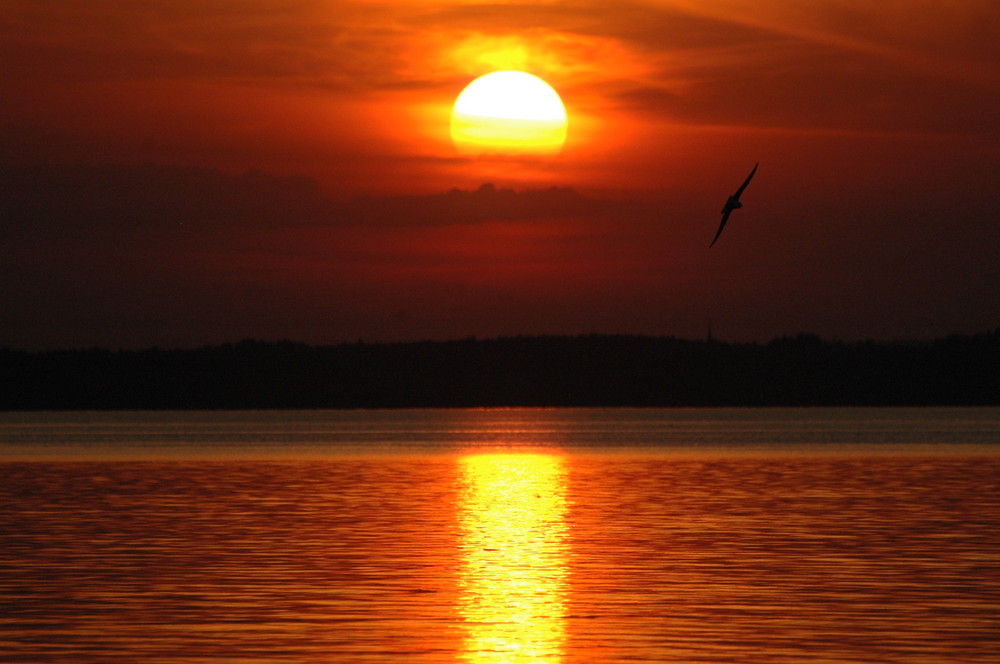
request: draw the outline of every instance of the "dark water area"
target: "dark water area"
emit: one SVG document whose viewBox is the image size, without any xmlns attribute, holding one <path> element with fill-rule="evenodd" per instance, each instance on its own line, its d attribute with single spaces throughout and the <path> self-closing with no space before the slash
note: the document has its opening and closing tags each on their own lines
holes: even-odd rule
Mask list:
<svg viewBox="0 0 1000 664">
<path fill-rule="evenodd" d="M 0 652 L 8 662 L 653 662 L 996 662 L 1000 649 L 1000 409 L 830 411 L 372 411 L 343 413 L 7 414 L 0 429 Z"/>
</svg>

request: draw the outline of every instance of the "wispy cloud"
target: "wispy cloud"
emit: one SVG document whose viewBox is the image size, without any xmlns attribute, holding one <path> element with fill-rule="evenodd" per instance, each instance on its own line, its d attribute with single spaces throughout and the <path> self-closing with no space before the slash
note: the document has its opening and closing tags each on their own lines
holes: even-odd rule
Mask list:
<svg viewBox="0 0 1000 664">
<path fill-rule="evenodd" d="M 1000 6 L 990 0 L 959 0 L 943 3 L 926 0 L 893 0 L 877 3 L 868 3 L 855 0 L 829 0 L 807 3 L 785 0 L 754 2 L 746 0 L 724 0 L 708 3 L 691 0 L 661 0 L 661 4 L 696 15 L 709 17 L 741 24 L 806 41 L 818 43 L 886 59 L 896 64 L 926 73 L 945 76 L 990 87 L 1000 85 L 1000 67 L 995 36 L 1000 28 Z"/>
</svg>

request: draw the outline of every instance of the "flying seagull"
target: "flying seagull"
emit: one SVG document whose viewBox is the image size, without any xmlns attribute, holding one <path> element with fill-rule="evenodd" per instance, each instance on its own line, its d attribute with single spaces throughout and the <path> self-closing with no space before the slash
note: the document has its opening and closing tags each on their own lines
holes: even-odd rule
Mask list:
<svg viewBox="0 0 1000 664">
<path fill-rule="evenodd" d="M 753 177 L 759 164 L 755 164 L 752 170 L 746 179 L 736 192 L 729 197 L 724 206 L 721 212 L 722 216 L 720 225 L 714 239 L 710 245 L 710 248 L 715 244 L 722 232 L 732 211 L 743 206 L 739 199 L 741 195 Z"/>
</svg>

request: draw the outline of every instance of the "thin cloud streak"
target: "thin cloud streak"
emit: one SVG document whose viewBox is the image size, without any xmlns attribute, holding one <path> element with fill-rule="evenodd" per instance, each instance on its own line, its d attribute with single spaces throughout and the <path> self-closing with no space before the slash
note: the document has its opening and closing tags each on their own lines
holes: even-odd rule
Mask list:
<svg viewBox="0 0 1000 664">
<path fill-rule="evenodd" d="M 720 19 L 854 52 L 876 56 L 928 74 L 941 75 L 993 89 L 1000 85 L 1000 66 L 997 62 L 995 36 L 1000 28 L 1000 7 L 990 0 L 963 0 L 946 4 L 916 0 L 892 1 L 875 4 L 848 0 L 829 0 L 819 3 L 802 3 L 791 0 L 777 0 L 763 3 L 744 0 L 721 0 L 711 3 L 688 0 L 661 0 L 661 4 L 696 15 Z"/>
</svg>

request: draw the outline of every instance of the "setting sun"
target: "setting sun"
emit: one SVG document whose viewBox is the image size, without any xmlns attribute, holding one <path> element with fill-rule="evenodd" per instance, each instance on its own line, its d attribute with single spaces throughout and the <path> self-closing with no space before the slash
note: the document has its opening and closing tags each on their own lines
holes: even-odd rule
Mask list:
<svg viewBox="0 0 1000 664">
<path fill-rule="evenodd" d="M 546 156 L 558 153 L 566 140 L 567 118 L 564 106 L 557 92 L 546 82 L 534 75 L 519 71 L 498 71 L 480 77 L 471 82 L 458 96 L 454 105 L 451 122 L 451 136 L 459 152 L 469 156 L 485 154 L 523 156 Z"/>
</svg>

